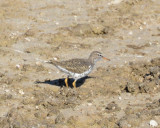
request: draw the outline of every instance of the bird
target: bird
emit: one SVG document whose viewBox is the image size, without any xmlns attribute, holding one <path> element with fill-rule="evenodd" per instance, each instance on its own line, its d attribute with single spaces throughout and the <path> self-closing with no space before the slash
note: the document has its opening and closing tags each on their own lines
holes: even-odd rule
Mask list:
<svg viewBox="0 0 160 128">
<path fill-rule="evenodd" d="M 104 59 L 109 61 L 111 60 L 103 56 L 101 52 L 97 51 L 95 51 L 91 52 L 91 53 L 87 59 L 77 58 L 64 61 L 61 61 L 59 62 L 55 60 L 51 60 L 46 63 L 49 63 L 53 65 L 58 68 L 58 69 L 68 75 L 67 76 L 65 79 L 65 83 L 66 87 L 70 87 L 68 85 L 68 81 L 69 77 L 71 77 L 75 80 L 74 81 L 72 84 L 75 89 L 76 87 L 76 82 L 77 80 L 86 76 L 92 71 L 97 61 L 102 60 L 100 59 Z"/>
</svg>

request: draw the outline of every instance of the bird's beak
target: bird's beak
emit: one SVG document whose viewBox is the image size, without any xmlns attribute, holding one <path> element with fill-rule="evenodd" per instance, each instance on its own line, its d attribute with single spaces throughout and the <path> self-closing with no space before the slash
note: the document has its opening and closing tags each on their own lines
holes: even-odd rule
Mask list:
<svg viewBox="0 0 160 128">
<path fill-rule="evenodd" d="M 102 58 L 109 61 L 111 60 L 105 57 Z"/>
</svg>

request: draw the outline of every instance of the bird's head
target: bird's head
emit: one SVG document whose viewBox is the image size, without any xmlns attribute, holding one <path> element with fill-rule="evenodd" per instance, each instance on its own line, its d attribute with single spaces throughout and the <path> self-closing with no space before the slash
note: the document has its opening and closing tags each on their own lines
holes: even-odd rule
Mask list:
<svg viewBox="0 0 160 128">
<path fill-rule="evenodd" d="M 94 63 L 95 63 L 100 60 L 103 59 L 110 61 L 111 60 L 103 56 L 101 52 L 95 51 L 94 51 L 90 54 L 89 59 Z"/>
</svg>

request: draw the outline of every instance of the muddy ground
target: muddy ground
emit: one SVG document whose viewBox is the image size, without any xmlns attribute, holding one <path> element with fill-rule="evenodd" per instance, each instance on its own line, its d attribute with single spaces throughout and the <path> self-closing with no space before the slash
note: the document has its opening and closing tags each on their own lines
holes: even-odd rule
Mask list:
<svg viewBox="0 0 160 128">
<path fill-rule="evenodd" d="M 157 127 L 160 127 L 160 14 L 160 0 L 154 0 L 80 0 L 82 1 L 74 0 L 33 0 L 0 0 L 0 83 L 0 127 L 3 128 L 147 128 L 152 127 L 149 120 L 154 120 L 158 123 Z M 101 51 L 105 57 L 112 59 L 110 62 L 104 61 L 98 62 L 96 67 L 90 75 L 82 79 L 77 82 L 77 89 L 72 88 L 73 79 L 69 80 L 70 89 L 65 87 L 64 82 L 65 74 L 61 73 L 52 65 L 44 62 L 53 59 L 60 61 L 75 58 L 87 58 L 93 50 Z"/>
</svg>

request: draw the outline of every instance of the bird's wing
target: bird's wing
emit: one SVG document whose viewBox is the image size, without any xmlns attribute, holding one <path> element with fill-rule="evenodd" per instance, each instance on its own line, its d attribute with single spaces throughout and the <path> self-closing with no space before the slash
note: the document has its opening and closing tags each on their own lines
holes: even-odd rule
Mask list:
<svg viewBox="0 0 160 128">
<path fill-rule="evenodd" d="M 82 73 L 89 69 L 89 63 L 86 63 L 88 62 L 84 59 L 73 59 L 71 60 L 63 61 L 59 63 L 59 67 L 60 66 L 71 72 L 80 73 Z"/>
</svg>

